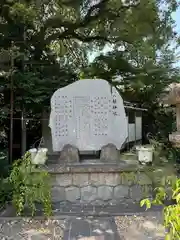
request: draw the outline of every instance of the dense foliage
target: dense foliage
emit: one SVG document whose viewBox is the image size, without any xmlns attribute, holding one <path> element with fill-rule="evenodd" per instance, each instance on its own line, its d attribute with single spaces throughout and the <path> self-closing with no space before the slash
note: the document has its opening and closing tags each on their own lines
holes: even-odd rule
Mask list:
<svg viewBox="0 0 180 240">
<path fill-rule="evenodd" d="M 179 37 L 174 30 L 174 23 L 172 17 L 172 12 L 176 11 L 179 2 L 175 0 L 101 0 L 94 1 L 88 0 L 1 0 L 0 7 L 0 107 L 1 111 L 0 122 L 0 148 L 7 148 L 8 144 L 10 101 L 10 94 L 13 89 L 14 115 L 24 110 L 26 117 L 40 118 L 42 111 L 48 109 L 50 97 L 55 90 L 81 78 L 89 77 L 93 78 L 97 77 L 106 79 L 120 91 L 125 100 L 135 102 L 140 106 L 148 109 L 145 121 L 146 132 L 150 132 L 167 140 L 168 133 L 172 130 L 172 124 L 174 117 L 172 109 L 164 109 L 161 105 L 160 95 L 171 82 L 179 82 L 179 71 L 174 65 L 177 61 L 176 50 L 179 43 Z M 21 200 L 17 196 L 22 197 L 21 192 L 14 193 L 13 195 L 19 211 L 21 211 Z M 19 184 L 12 179 L 12 175 L 20 167 L 16 165 L 12 172 L 11 177 L 13 184 Z M 6 173 L 1 177 L 6 177 L 8 173 L 7 163 L 0 161 L 5 165 Z M 34 122 L 29 128 L 37 134 Z M 24 193 L 27 188 L 23 188 L 18 190 Z M 95 57 L 94 61 L 90 63 L 91 56 Z M 2 196 L 6 196 L 5 187 Z M 34 208 L 30 195 L 30 204 Z M 3 201 L 10 201 L 6 197 Z M 2 183 L 6 185 L 6 181 Z"/>
<path fill-rule="evenodd" d="M 26 207 L 27 207 L 31 210 L 31 214 L 34 215 L 36 211 L 36 204 L 40 202 L 43 206 L 45 216 L 49 216 L 52 214 L 51 201 L 51 193 L 50 195 L 51 190 L 50 177 L 46 171 L 42 169 L 37 169 L 36 166 L 31 163 L 31 159 L 28 153 L 23 158 L 15 162 L 13 166 L 12 170 L 8 179 L 8 181 L 12 188 L 12 202 L 17 212 L 17 215 L 21 215 Z"/>
<path fill-rule="evenodd" d="M 171 185 L 171 192 L 172 192 L 171 196 L 168 196 L 167 192 L 165 188 L 161 187 L 155 189 L 156 193 L 156 198 L 152 201 L 148 199 L 143 199 L 141 202 L 141 207 L 145 205 L 147 209 L 151 208 L 152 203 L 153 204 L 161 205 L 163 206 L 164 224 L 165 228 L 168 230 L 166 236 L 165 240 L 175 240 L 180 239 L 180 179 L 172 180 L 169 179 L 168 183 L 170 183 L 167 185 Z M 167 206 L 165 204 L 165 200 L 168 198 L 166 197 L 170 197 L 170 199 L 174 200 L 174 203 Z"/>
<path fill-rule="evenodd" d="M 129 99 L 142 101 L 154 99 L 164 86 L 174 81 L 175 69 L 170 68 L 170 62 L 174 61 L 174 56 L 169 49 L 170 41 L 176 40 L 176 35 L 172 28 L 173 24 L 171 13 L 176 10 L 177 5 L 176 1 L 146 0 L 135 1 L 103 0 L 93 2 L 86 0 L 69 1 L 63 0 L 40 1 L 34 0 L 24 0 L 20 1 L 12 0 L 3 0 L 0 7 L 1 18 L 0 19 L 0 27 L 1 68 L 6 72 L 2 72 L 0 83 L 2 95 L 1 105 L 6 116 L 9 108 L 9 97 L 10 83 L 9 76 L 12 76 L 14 83 L 14 88 L 15 110 L 20 111 L 23 107 L 26 112 L 33 111 L 38 112 L 44 107 L 48 106 L 50 96 L 54 90 L 69 83 L 76 80 L 78 71 L 87 71 L 90 76 L 99 76 L 111 80 L 116 75 L 120 75 L 123 79 L 121 84 L 125 85 L 126 91 Z M 85 68 L 88 64 L 87 56 L 89 52 L 95 51 L 103 49 L 106 43 L 110 43 L 112 51 L 108 56 L 102 56 L 96 59 L 92 66 Z M 13 72 L 10 66 L 12 58 L 14 63 Z M 161 60 L 158 60 L 159 56 L 159 50 Z M 167 7 L 162 8 L 162 4 Z"/>
</svg>

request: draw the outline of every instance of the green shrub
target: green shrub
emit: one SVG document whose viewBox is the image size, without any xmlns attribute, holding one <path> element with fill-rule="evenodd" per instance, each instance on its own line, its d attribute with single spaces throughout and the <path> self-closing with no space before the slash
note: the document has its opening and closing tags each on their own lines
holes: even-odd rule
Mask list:
<svg viewBox="0 0 180 240">
<path fill-rule="evenodd" d="M 0 208 L 5 206 L 6 204 L 12 200 L 12 187 L 11 183 L 10 183 L 8 178 L 3 178 L 5 179 L 1 179 L 0 182 Z"/>
<path fill-rule="evenodd" d="M 150 199 L 143 199 L 140 203 L 141 207 L 145 205 L 147 209 L 151 208 L 152 204 L 161 205 L 163 205 L 164 227 L 169 231 L 166 235 L 166 240 L 179 240 L 180 238 L 180 179 L 177 178 L 176 180 L 171 182 L 171 198 L 173 202 L 173 203 L 167 206 L 165 204 L 165 200 L 166 200 L 168 196 L 167 192 L 164 187 L 160 187 L 155 189 L 156 193 L 156 195 L 155 199 L 151 201 Z"/>
<path fill-rule="evenodd" d="M 26 154 L 22 159 L 16 161 L 13 165 L 13 167 L 9 177 L 9 180 L 12 185 L 13 189 L 12 194 L 12 201 L 17 211 L 17 215 L 21 215 L 26 205 L 31 211 L 32 217 L 36 211 L 36 203 L 42 203 L 43 205 L 44 213 L 46 216 L 50 216 L 52 212 L 51 204 L 50 183 L 50 177 L 47 171 L 44 170 L 40 168 L 39 168 L 37 172 L 37 167 L 31 163 L 30 155 Z"/>
<path fill-rule="evenodd" d="M 7 150 L 1 150 L 0 153 L 0 178 L 4 178 L 8 177 L 10 170 L 10 166 L 8 162 L 8 155 Z"/>
</svg>

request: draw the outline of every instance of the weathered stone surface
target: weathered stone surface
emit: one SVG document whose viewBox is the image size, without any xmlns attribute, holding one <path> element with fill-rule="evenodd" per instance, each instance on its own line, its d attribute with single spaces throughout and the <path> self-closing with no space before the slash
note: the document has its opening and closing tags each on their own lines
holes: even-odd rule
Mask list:
<svg viewBox="0 0 180 240">
<path fill-rule="evenodd" d="M 98 173 L 90 173 L 89 179 L 89 183 L 92 185 L 97 186 L 105 184 L 106 180 L 105 180 L 107 175 L 105 174 L 107 173 L 100 173 L 102 174 Z"/>
<path fill-rule="evenodd" d="M 126 186 L 118 185 L 120 186 L 116 186 L 114 189 L 114 198 L 116 199 L 120 199 L 129 197 L 129 188 L 130 187 Z"/>
<path fill-rule="evenodd" d="M 138 184 L 141 185 L 147 185 L 152 184 L 152 181 L 149 176 L 142 172 L 140 172 L 138 176 Z"/>
<path fill-rule="evenodd" d="M 132 199 L 132 200 L 136 201 L 140 201 L 143 197 L 142 195 L 142 191 L 141 186 L 135 185 L 131 187 L 130 190 L 130 195 Z"/>
<path fill-rule="evenodd" d="M 90 202 L 96 200 L 97 196 L 97 188 L 92 186 L 85 186 L 87 187 L 82 187 L 81 190 L 81 197 L 82 201 Z"/>
<path fill-rule="evenodd" d="M 111 186 L 115 186 L 120 184 L 120 174 L 118 173 L 106 173 L 105 180 L 106 180 L 106 184 Z"/>
<path fill-rule="evenodd" d="M 89 184 L 89 173 L 84 173 L 80 174 L 82 173 L 78 174 L 74 173 L 73 176 L 73 185 L 80 186 L 85 186 Z"/>
<path fill-rule="evenodd" d="M 79 199 L 80 199 L 80 189 L 78 187 L 70 186 L 72 187 L 68 187 L 65 189 L 66 193 L 66 200 L 71 201 L 69 202 L 73 202 Z"/>
<path fill-rule="evenodd" d="M 60 164 L 65 163 L 78 163 L 80 161 L 79 156 L 79 152 L 77 148 L 69 144 L 68 144 L 64 146 L 60 154 L 60 157 L 58 161 Z"/>
<path fill-rule="evenodd" d="M 108 200 L 113 198 L 113 188 L 109 186 L 102 186 L 98 187 L 98 198 L 104 200 Z"/>
<path fill-rule="evenodd" d="M 94 206 L 102 206 L 106 203 L 102 200 L 97 199 L 97 200 L 92 201 L 90 204 Z"/>
<path fill-rule="evenodd" d="M 109 143 L 109 144 L 106 145 L 102 147 L 100 157 L 100 161 L 103 162 L 116 162 L 120 160 L 120 152 L 119 152 L 114 144 Z"/>
<path fill-rule="evenodd" d="M 135 172 L 124 172 L 120 174 L 120 184 L 122 185 L 126 185 L 130 186 L 138 183 L 138 174 Z"/>
<path fill-rule="evenodd" d="M 112 199 L 108 201 L 108 204 L 112 206 L 115 205 L 119 204 L 120 200 L 119 202 L 119 198 L 118 200 L 116 199 Z"/>
<path fill-rule="evenodd" d="M 150 169 L 146 166 L 131 164 L 125 164 L 125 162 L 120 161 L 119 163 L 115 163 L 97 164 L 88 164 L 84 162 L 83 162 L 80 164 L 74 164 L 70 165 L 64 164 L 58 165 L 60 164 L 50 164 L 44 167 L 48 172 L 53 174 L 57 174 L 64 173 L 62 174 L 75 173 L 120 173 L 118 174 L 125 172 L 125 173 L 130 172 L 138 172 L 139 170 L 143 171 L 142 170 L 146 171 Z M 35 172 L 39 172 L 39 169 L 36 169 Z M 151 170 L 152 172 L 154 169 L 154 167 L 152 167 Z"/>
<path fill-rule="evenodd" d="M 95 186 L 104 185 L 115 186 L 119 184 L 120 182 L 120 174 L 118 173 L 91 173 L 89 178 L 89 182 L 90 184 Z"/>
<path fill-rule="evenodd" d="M 98 151 L 105 145 L 109 143 L 109 139 L 111 139 L 111 143 L 115 144 L 118 149 L 121 149 L 122 144 L 124 143 L 128 135 L 127 122 L 123 101 L 118 91 L 113 87 L 111 90 L 107 81 L 97 78 L 95 82 L 90 79 L 85 79 L 82 81 L 77 81 L 63 88 L 58 89 L 53 95 L 51 99 L 51 111 L 49 125 L 51 129 L 53 150 L 55 152 L 61 151 L 65 144 L 70 143 L 75 146 L 81 151 L 86 151 L 90 150 Z M 99 93 L 99 89 L 101 89 L 101 93 Z"/>
<path fill-rule="evenodd" d="M 55 181 L 54 185 L 57 186 L 62 186 L 64 187 L 72 185 L 72 174 L 58 174 L 60 175 L 56 175 Z"/>
<path fill-rule="evenodd" d="M 173 192 L 172 191 L 172 187 L 168 186 L 164 188 L 166 189 L 165 190 L 167 195 L 167 200 L 172 200 L 172 196 Z"/>
<path fill-rule="evenodd" d="M 141 194 L 142 198 L 152 198 L 153 192 L 153 190 L 152 185 L 141 185 Z"/>
<path fill-rule="evenodd" d="M 52 188 L 52 190 L 51 195 L 52 193 L 52 201 L 65 201 L 66 200 L 65 191 L 64 187 L 56 187 L 58 186 Z"/>
</svg>

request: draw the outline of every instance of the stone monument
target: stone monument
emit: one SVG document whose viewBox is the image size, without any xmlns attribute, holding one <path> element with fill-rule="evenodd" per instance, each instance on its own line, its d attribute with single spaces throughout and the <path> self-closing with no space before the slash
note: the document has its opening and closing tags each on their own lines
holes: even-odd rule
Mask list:
<svg viewBox="0 0 180 240">
<path fill-rule="evenodd" d="M 49 125 L 51 129 L 52 139 L 53 151 L 57 152 L 61 152 L 60 160 L 66 156 L 65 152 L 70 152 L 72 162 L 76 162 L 80 159 L 77 157 L 78 151 L 98 151 L 102 149 L 101 156 L 101 161 L 107 161 L 108 156 L 113 155 L 117 161 L 119 151 L 126 140 L 128 135 L 128 130 L 127 123 L 123 101 L 117 90 L 111 87 L 107 81 L 99 79 L 83 79 L 85 80 L 80 80 L 68 86 L 57 90 L 53 95 L 51 99 L 51 108 L 50 121 Z M 69 147 L 71 150 L 66 151 Z"/>
<path fill-rule="evenodd" d="M 166 102 L 172 105 L 175 105 L 176 107 L 176 123 L 177 131 L 169 135 L 169 139 L 175 147 L 180 148 L 180 84 L 173 84 L 167 99 L 166 98 Z"/>
</svg>

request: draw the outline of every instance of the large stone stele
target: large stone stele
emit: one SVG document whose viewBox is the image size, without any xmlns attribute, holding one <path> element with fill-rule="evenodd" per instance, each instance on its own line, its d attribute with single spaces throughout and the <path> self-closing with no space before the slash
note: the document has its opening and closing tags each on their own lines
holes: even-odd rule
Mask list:
<svg viewBox="0 0 180 240">
<path fill-rule="evenodd" d="M 78 163 L 80 160 L 79 156 L 79 152 L 77 148 L 69 144 L 68 144 L 64 146 L 60 154 L 60 157 L 58 162 L 61 164 L 64 163 Z"/>
<path fill-rule="evenodd" d="M 109 163 L 116 162 L 120 159 L 120 152 L 119 152 L 114 144 L 109 143 L 109 144 L 106 145 L 102 147 L 100 156 L 100 160 L 101 162 L 105 162 Z"/>
<path fill-rule="evenodd" d="M 49 125 L 51 129 L 53 150 L 55 152 L 63 151 L 62 150 L 65 144 L 70 144 L 77 147 L 79 151 L 98 151 L 105 145 L 112 143 L 120 150 L 128 135 L 127 117 L 126 117 L 123 100 L 119 93 L 114 86 L 112 89 L 107 81 L 100 79 L 83 79 L 75 82 L 63 88 L 56 90 L 51 99 L 51 112 Z"/>
</svg>

